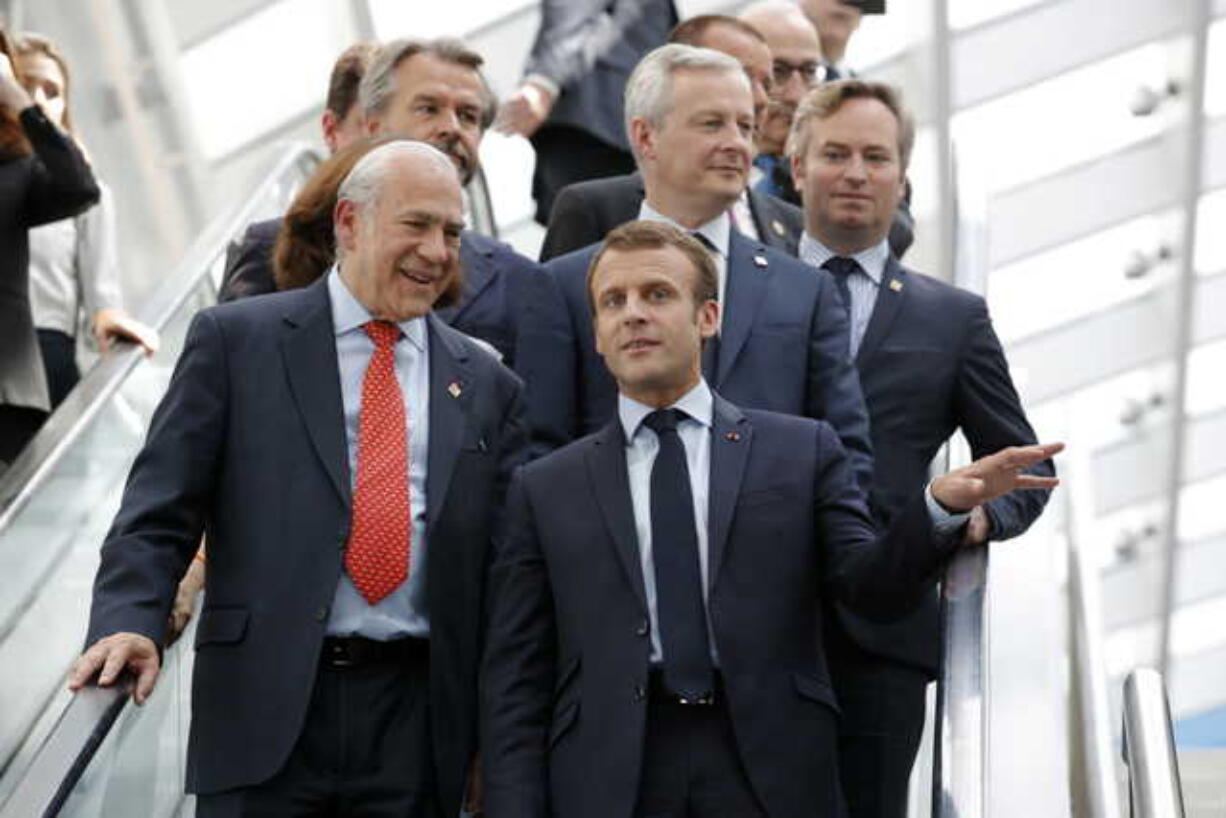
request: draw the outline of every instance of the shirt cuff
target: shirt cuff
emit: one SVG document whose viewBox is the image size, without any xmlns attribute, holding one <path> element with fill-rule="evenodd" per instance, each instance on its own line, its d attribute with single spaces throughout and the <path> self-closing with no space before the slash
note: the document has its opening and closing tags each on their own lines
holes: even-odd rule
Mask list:
<svg viewBox="0 0 1226 818">
<path fill-rule="evenodd" d="M 925 500 L 930 518 L 932 522 L 934 529 L 938 534 L 945 535 L 953 534 L 969 520 L 970 512 L 952 513 L 943 508 L 932 494 L 932 486 L 931 481 L 925 488 Z"/>
<path fill-rule="evenodd" d="M 542 74 L 536 73 L 532 73 L 524 77 L 523 82 L 525 84 L 529 83 L 537 86 L 547 91 L 555 101 L 560 94 L 560 88 L 556 82 Z"/>
</svg>

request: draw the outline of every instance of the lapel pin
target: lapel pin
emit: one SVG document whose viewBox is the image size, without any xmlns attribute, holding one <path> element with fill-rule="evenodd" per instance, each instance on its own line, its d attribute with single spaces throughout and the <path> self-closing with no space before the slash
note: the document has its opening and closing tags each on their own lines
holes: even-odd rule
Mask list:
<svg viewBox="0 0 1226 818">
<path fill-rule="evenodd" d="M 897 293 L 902 291 L 903 285 L 901 281 L 897 279 L 891 279 L 889 286 L 890 290 Z"/>
<path fill-rule="evenodd" d="M 454 398 L 458 398 L 462 392 L 462 388 L 460 382 L 454 380 L 448 385 L 447 389 L 448 393 Z"/>
<path fill-rule="evenodd" d="M 758 254 L 753 256 L 753 261 L 755 265 L 761 268 L 765 268 L 768 264 L 768 262 L 764 255 Z"/>
<path fill-rule="evenodd" d="M 783 237 L 787 234 L 784 225 L 777 219 L 771 221 L 771 227 L 778 236 Z"/>
<path fill-rule="evenodd" d="M 724 436 L 727 441 L 732 442 L 738 442 L 741 438 L 740 433 L 733 431 L 729 431 Z"/>
</svg>

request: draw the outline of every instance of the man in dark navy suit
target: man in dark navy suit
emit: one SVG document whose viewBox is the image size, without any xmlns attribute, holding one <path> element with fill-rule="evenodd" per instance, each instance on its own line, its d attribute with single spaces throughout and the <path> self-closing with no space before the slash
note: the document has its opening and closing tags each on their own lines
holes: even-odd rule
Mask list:
<svg viewBox="0 0 1226 818">
<path fill-rule="evenodd" d="M 464 184 L 469 182 L 479 166 L 479 144 L 494 115 L 495 101 L 480 71 L 482 57 L 455 40 L 441 39 L 432 41 L 395 40 L 373 50 L 364 67 L 356 106 L 362 135 L 392 134 L 428 142 L 446 153 L 458 167 Z M 461 263 L 464 274 L 464 291 L 459 303 L 439 314 L 449 324 L 494 346 L 508 365 L 514 365 L 516 326 L 523 291 L 540 267 L 501 242 L 467 229 L 461 239 Z M 271 268 L 271 253 L 280 219 L 252 224 L 241 245 L 230 252 L 220 300 L 275 291 Z M 344 146 L 346 131 L 327 142 L 332 150 Z"/>
<path fill-rule="evenodd" d="M 848 79 L 817 87 L 800 103 L 789 146 L 795 179 L 806 203 L 806 232 L 799 245 L 802 260 L 831 272 L 839 283 L 851 329 L 850 344 L 869 411 L 875 460 L 870 504 L 875 517 L 886 526 L 900 514 L 910 496 L 925 482 L 933 456 L 955 431 L 962 430 L 976 458 L 1005 447 L 1032 444 L 1035 438 L 1010 377 L 1009 369 L 982 298 L 902 267 L 890 253 L 887 240 L 892 216 L 903 193 L 915 126 L 890 85 Z M 887 627 L 865 621 L 845 609 L 828 619 L 832 677 L 844 715 L 840 730 L 843 783 L 853 818 L 900 818 L 905 815 L 908 778 L 923 726 L 925 685 L 937 672 L 939 640 L 937 600 L 931 594 L 916 614 Z M 1023 532 L 1042 513 L 1047 492 L 1012 493 L 974 508 L 966 534 L 969 543 L 1008 539 Z M 1036 465 L 1036 474 L 1054 475 L 1050 461 Z"/>
<path fill-rule="evenodd" d="M 824 421 L 739 408 L 713 391 L 701 376 L 700 346 L 713 338 L 719 325 L 717 269 L 708 249 L 679 229 L 659 222 L 635 221 L 613 231 L 592 262 L 585 284 L 594 309 L 596 345 L 617 383 L 616 412 L 602 429 L 522 468 L 508 493 L 507 525 L 491 573 L 491 623 L 484 664 L 482 734 L 486 814 L 491 818 L 805 818 L 844 815 L 837 774 L 837 705 L 826 669 L 821 600 L 835 597 L 875 617 L 896 616 L 925 596 L 958 543 L 968 510 L 1016 488 L 1051 487 L 1056 480 L 1021 473 L 1025 467 L 1059 450 L 1059 445 L 1007 449 L 914 489 L 886 535 L 878 535 L 838 437 Z"/>
<path fill-rule="evenodd" d="M 718 272 L 722 319 L 718 335 L 704 356 L 704 370 L 713 388 L 742 405 L 829 420 L 849 453 L 859 481 L 867 485 L 871 462 L 866 411 L 848 354 L 846 321 L 832 277 L 742 236 L 732 227 L 728 209 L 744 189 L 750 163 L 754 117 L 751 89 L 740 63 L 723 53 L 671 43 L 645 56 L 627 86 L 627 120 L 646 191 L 639 217 L 675 224 L 700 237 L 710 251 Z M 528 383 L 529 416 L 536 452 L 554 448 L 604 426 L 616 411 L 616 389 L 593 344 L 591 313 L 583 282 L 596 245 L 552 260 L 535 286 L 521 329 L 518 369 Z"/>
<path fill-rule="evenodd" d="M 431 314 L 435 303 L 458 295 L 462 201 L 459 181 L 450 158 L 422 142 L 394 141 L 365 154 L 342 184 L 334 219 L 340 262 L 310 287 L 217 306 L 195 316 L 172 380 L 132 469 L 120 509 L 100 554 L 86 650 L 74 669 L 69 685 L 113 684 L 125 668 L 135 673 L 137 703 L 148 697 L 158 677 L 162 644 L 177 581 L 208 531 L 207 593 L 197 635 L 186 781 L 200 816 L 455 816 L 476 750 L 477 673 L 485 623 L 483 601 L 487 561 L 508 478 L 521 459 L 525 439 L 520 410 L 521 382 L 481 346 Z"/>
</svg>

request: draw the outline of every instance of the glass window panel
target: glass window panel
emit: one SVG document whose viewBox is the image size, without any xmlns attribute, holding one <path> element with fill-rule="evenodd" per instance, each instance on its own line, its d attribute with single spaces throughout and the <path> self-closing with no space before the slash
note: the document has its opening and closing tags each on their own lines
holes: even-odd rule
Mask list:
<svg viewBox="0 0 1226 818">
<path fill-rule="evenodd" d="M 1138 88 L 1169 73 L 1165 46 L 1154 43 L 1065 74 L 957 114 L 951 123 L 958 151 L 974 168 L 983 168 L 983 188 L 992 192 L 1006 189 L 1110 153 L 1162 132 L 1167 123 L 1162 113 L 1147 117 L 1133 117 L 1128 104 Z"/>
<path fill-rule="evenodd" d="M 1219 20 L 1211 24 L 1209 31 L 1205 96 L 1205 112 L 1207 116 L 1214 118 L 1226 115 L 1226 20 Z"/>
<path fill-rule="evenodd" d="M 1165 396 L 1168 392 L 1174 368 L 1168 363 L 1140 368 L 1102 381 L 1072 394 L 1036 407 L 1035 414 L 1050 418 L 1055 424 L 1063 413 L 1066 439 L 1070 446 L 1089 449 L 1097 449 L 1123 441 L 1135 434 L 1137 429 L 1147 429 L 1166 418 L 1164 410 L 1152 404 L 1153 396 Z"/>
<path fill-rule="evenodd" d="M 1221 229 L 1221 225 L 1226 224 L 1226 188 L 1222 188 L 1201 197 L 1199 205 L 1195 259 L 1195 269 L 1202 275 L 1210 275 L 1226 271 L 1226 230 Z"/>
<path fill-rule="evenodd" d="M 531 180 L 535 159 L 535 154 L 529 142 L 519 137 L 512 137 L 490 130 L 485 134 L 480 147 L 481 164 L 485 172 L 496 218 L 500 229 L 532 217 L 535 207 L 531 195 Z"/>
<path fill-rule="evenodd" d="M 1181 541 L 1186 542 L 1201 540 L 1226 531 L 1226 510 L 1223 506 L 1223 499 L 1226 495 L 1226 475 L 1184 486 L 1181 492 L 1178 526 L 1178 534 Z"/>
<path fill-rule="evenodd" d="M 1219 410 L 1226 406 L 1226 378 L 1222 377 L 1226 370 L 1226 339 L 1193 349 L 1189 356 L 1185 410 L 1188 415 L 1201 415 Z"/>
<path fill-rule="evenodd" d="M 886 62 L 898 56 L 918 40 L 930 27 L 927 8 L 927 4 L 894 0 L 888 4 L 888 13 L 883 15 L 864 15 L 859 28 L 848 43 L 846 61 L 860 72 L 870 72 L 873 66 Z"/>
<path fill-rule="evenodd" d="M 339 24 L 337 9 L 329 0 L 281 0 L 182 53 L 180 64 L 186 95 L 201 148 L 207 159 L 218 158 L 310 109 L 321 108 L 333 57 L 345 46 L 346 26 Z"/>
<path fill-rule="evenodd" d="M 1178 230 L 1178 222 L 1171 213 L 1157 216 L 1146 216 L 998 269 L 991 274 L 987 290 L 996 329 L 1006 343 L 1043 331 L 1136 297 L 1169 280 L 1175 271 L 1175 263 L 1156 258 L 1160 247 L 1169 247 Z M 1125 273 L 1132 268 L 1135 273 L 1148 264 L 1150 269 L 1143 275 L 1131 278 Z"/>
<path fill-rule="evenodd" d="M 948 9 L 950 27 L 957 31 L 979 25 L 993 19 L 1030 7 L 1039 5 L 1050 0 L 949 0 Z"/>
<path fill-rule="evenodd" d="M 423 13 L 423 3 L 400 0 L 369 0 L 369 7 L 376 35 L 381 40 L 401 37 L 428 38 L 443 36 L 462 36 L 522 7 L 533 4 L 519 0 L 458 0 L 430 4 L 428 13 Z"/>
<path fill-rule="evenodd" d="M 1220 625 L 1226 617 L 1226 597 L 1216 597 L 1190 605 L 1186 605 L 1173 613 L 1171 631 L 1171 651 L 1174 656 L 1180 657 L 1197 655 L 1226 643 L 1226 631 Z M 1159 623 L 1152 620 L 1142 624 L 1121 629 L 1109 635 L 1106 640 L 1106 648 L 1108 672 L 1114 676 L 1123 675 L 1135 667 L 1154 663 L 1152 652 L 1157 643 Z"/>
</svg>

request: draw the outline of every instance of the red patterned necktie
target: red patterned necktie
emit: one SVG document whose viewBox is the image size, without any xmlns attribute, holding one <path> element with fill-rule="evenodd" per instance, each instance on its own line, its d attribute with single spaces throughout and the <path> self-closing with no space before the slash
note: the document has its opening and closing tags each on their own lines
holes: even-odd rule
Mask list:
<svg viewBox="0 0 1226 818">
<path fill-rule="evenodd" d="M 356 588 L 371 605 L 376 604 L 402 584 L 408 575 L 411 531 L 411 515 L 409 498 L 407 432 L 403 395 L 395 373 L 394 346 L 400 335 L 400 327 L 387 321 L 369 321 L 362 328 L 376 345 L 364 376 L 359 424 L 356 486 L 353 497 L 351 535 L 345 557 L 345 566 Z"/>
</svg>

